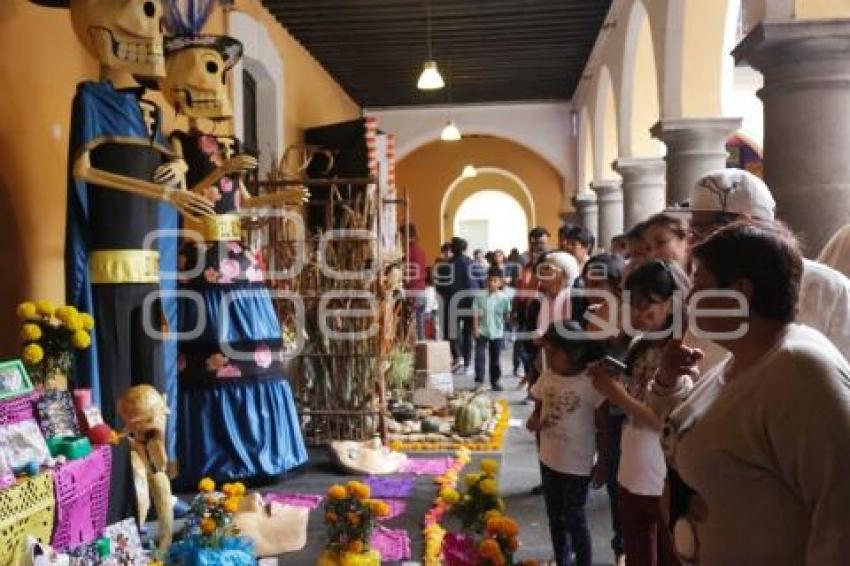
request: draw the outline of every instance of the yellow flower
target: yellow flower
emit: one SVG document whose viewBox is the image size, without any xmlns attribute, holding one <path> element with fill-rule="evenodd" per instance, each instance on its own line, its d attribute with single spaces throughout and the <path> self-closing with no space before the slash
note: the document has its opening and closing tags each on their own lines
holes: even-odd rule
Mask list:
<svg viewBox="0 0 850 566">
<path fill-rule="evenodd" d="M 246 491 L 246 486 L 241 482 L 234 482 L 233 486 L 235 490 L 235 495 L 240 496 L 240 497 L 245 495 Z"/>
<path fill-rule="evenodd" d="M 223 507 L 224 511 L 228 513 L 236 513 L 239 508 L 240 500 L 238 496 L 232 496 L 226 498 L 224 502 Z"/>
<path fill-rule="evenodd" d="M 38 313 L 45 316 L 53 316 L 55 312 L 56 308 L 54 304 L 47 300 L 40 300 L 35 302 L 35 306 Z"/>
<path fill-rule="evenodd" d="M 370 509 L 373 514 L 377 517 L 381 518 L 388 517 L 391 511 L 389 505 L 383 501 L 378 500 L 370 502 Z"/>
<path fill-rule="evenodd" d="M 331 486 L 328 490 L 327 494 L 330 499 L 335 500 L 341 500 L 345 499 L 348 495 L 346 488 L 342 486 L 337 484 Z"/>
<path fill-rule="evenodd" d="M 481 475 L 476 473 L 466 474 L 465 480 L 466 484 L 470 487 L 476 485 L 481 479 Z"/>
<path fill-rule="evenodd" d="M 353 540 L 346 545 L 346 551 L 358 554 L 364 551 L 364 545 L 362 541 L 358 540 Z"/>
<path fill-rule="evenodd" d="M 44 350 L 39 344 L 29 344 L 23 349 L 22 354 L 23 361 L 30 366 L 38 365 L 44 358 Z"/>
<path fill-rule="evenodd" d="M 445 502 L 449 504 L 453 504 L 457 503 L 460 499 L 460 495 L 454 488 L 447 487 L 440 490 L 439 497 Z"/>
<path fill-rule="evenodd" d="M 31 320 L 37 317 L 37 308 L 34 302 L 27 301 L 19 304 L 16 310 L 16 313 L 19 318 L 23 320 Z"/>
<path fill-rule="evenodd" d="M 31 323 L 27 323 L 22 326 L 21 333 L 21 339 L 25 342 L 32 342 L 40 340 L 43 334 L 41 328 L 36 324 Z"/>
<path fill-rule="evenodd" d="M 86 331 L 82 330 L 77 330 L 73 335 L 71 340 L 74 347 L 81 350 L 90 347 L 91 343 L 91 337 Z"/>
<path fill-rule="evenodd" d="M 490 476 L 495 476 L 498 472 L 500 467 L 498 462 L 493 459 L 487 458 L 482 460 L 481 465 L 481 470 L 486 474 Z"/>
<path fill-rule="evenodd" d="M 483 480 L 479 484 L 479 488 L 484 495 L 493 496 L 497 496 L 499 492 L 498 484 L 495 480 L 488 478 Z"/>
<path fill-rule="evenodd" d="M 371 493 L 369 486 L 361 482 L 357 481 L 349 481 L 346 485 L 349 494 L 353 497 L 359 500 L 364 500 L 369 498 Z"/>
<path fill-rule="evenodd" d="M 78 321 L 79 313 L 75 307 L 71 306 L 61 306 L 57 308 L 56 307 L 54 315 L 60 322 L 67 325 L 69 321 L 73 320 Z"/>
<path fill-rule="evenodd" d="M 502 513 L 496 509 L 492 509 L 492 510 L 487 511 L 484 516 L 485 522 L 489 523 L 490 520 L 496 518 L 500 518 L 502 517 Z"/>
<path fill-rule="evenodd" d="M 90 331 L 94 328 L 95 323 L 94 319 L 91 314 L 85 313 L 81 313 L 79 315 L 83 330 Z"/>
<path fill-rule="evenodd" d="M 80 331 L 83 327 L 82 322 L 78 314 L 72 314 L 74 315 L 69 315 L 63 323 L 67 330 L 74 332 Z"/>
<path fill-rule="evenodd" d="M 217 524 L 215 520 L 209 517 L 206 517 L 201 520 L 200 525 L 200 529 L 203 535 L 211 535 L 216 529 Z"/>
<path fill-rule="evenodd" d="M 206 477 L 199 481 L 198 487 L 199 491 L 207 493 L 214 491 L 216 486 L 214 481 L 210 477 Z"/>
</svg>

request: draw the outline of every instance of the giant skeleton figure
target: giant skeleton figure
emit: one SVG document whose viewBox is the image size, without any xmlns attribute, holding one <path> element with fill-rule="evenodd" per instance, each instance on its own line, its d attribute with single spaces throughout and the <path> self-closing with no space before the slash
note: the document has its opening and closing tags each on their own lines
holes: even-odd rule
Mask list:
<svg viewBox="0 0 850 566">
<path fill-rule="evenodd" d="M 176 450 L 179 472 L 176 482 L 182 487 L 190 487 L 207 475 L 221 481 L 250 478 L 274 478 L 306 462 L 307 457 L 292 393 L 284 376 L 279 354 L 282 349 L 281 329 L 257 258 L 242 242 L 240 210 L 251 207 L 253 214 L 263 214 L 260 208 L 303 204 L 307 197 L 306 189 L 297 187 L 252 198 L 243 185 L 241 171 L 220 178 L 202 192 L 215 208 L 216 216 L 197 224 L 186 222 L 185 242 L 180 252 L 181 284 L 178 331 L 183 335 L 200 326 L 199 337 L 180 339 L 179 387 L 176 405 Z M 239 141 L 232 136 L 215 133 L 219 125 L 233 116 L 227 85 L 228 70 L 239 60 L 243 46 L 233 38 L 199 34 L 209 2 L 190 3 L 186 14 L 178 1 L 166 2 L 168 28 L 178 35 L 166 39 L 166 77 L 159 83 L 164 97 L 179 113 L 189 118 L 189 131 L 176 131 L 169 135 L 175 152 L 188 162 L 187 181 L 196 186 L 230 160 L 239 159 L 245 170 L 257 166 L 253 158 L 239 155 Z"/>
<path fill-rule="evenodd" d="M 160 284 L 159 265 L 176 264 L 177 237 L 156 237 L 157 229 L 178 229 L 178 213 L 196 219 L 214 215 L 211 204 L 195 191 L 180 190 L 186 166 L 162 140 L 160 108 L 143 97 L 144 89 L 138 81 L 163 77 L 165 70 L 162 27 L 163 6 L 160 0 L 31 0 L 46 7 L 69 8 L 75 33 L 88 52 L 100 62 L 100 80 L 79 83 L 73 103 L 69 157 L 69 178 L 66 247 L 66 291 L 68 303 L 93 314 L 96 321 L 94 347 L 79 361 L 73 386 L 90 386 L 108 424 L 119 427 L 115 404 L 131 385 L 147 383 L 162 391 L 167 377 L 176 375 L 176 355 L 163 357 L 163 341 L 155 338 L 163 323 L 172 327 L 176 321 L 176 302 L 165 295 L 158 299 L 160 289 L 176 286 L 176 282 Z M 130 458 L 126 443 L 119 445 L 113 458 L 109 518 L 110 522 L 133 516 L 134 499 L 130 479 Z M 223 175 L 242 166 L 237 162 L 224 164 L 216 174 Z"/>
</svg>

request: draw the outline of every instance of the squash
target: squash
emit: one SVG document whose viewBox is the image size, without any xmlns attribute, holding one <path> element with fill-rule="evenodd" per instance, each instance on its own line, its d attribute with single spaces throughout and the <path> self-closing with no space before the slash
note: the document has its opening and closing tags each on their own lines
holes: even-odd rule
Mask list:
<svg viewBox="0 0 850 566">
<path fill-rule="evenodd" d="M 458 408 L 455 413 L 455 431 L 462 436 L 472 436 L 479 433 L 492 416 L 492 403 L 488 397 L 482 402 L 480 393 L 472 398 L 469 403 Z"/>
</svg>

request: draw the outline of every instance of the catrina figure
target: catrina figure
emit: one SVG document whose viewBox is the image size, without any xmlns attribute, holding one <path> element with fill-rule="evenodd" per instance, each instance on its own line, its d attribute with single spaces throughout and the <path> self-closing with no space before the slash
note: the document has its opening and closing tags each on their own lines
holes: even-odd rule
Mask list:
<svg viewBox="0 0 850 566">
<path fill-rule="evenodd" d="M 189 219 L 215 215 L 213 207 L 204 197 L 179 187 L 186 167 L 162 137 L 160 108 L 146 99 L 139 81 L 154 81 L 165 73 L 162 21 L 164 10 L 161 0 L 31 0 L 44 7 L 68 8 L 77 38 L 100 63 L 100 80 L 79 83 L 72 105 L 66 238 L 66 291 L 68 303 L 93 314 L 96 322 L 93 346 L 78 362 L 72 385 L 90 387 L 107 423 L 118 429 L 121 424 L 115 409 L 119 398 L 132 385 L 149 384 L 163 392 L 167 374 L 176 368 L 176 354 L 171 362 L 163 353 L 163 341 L 157 338 L 164 321 L 175 322 L 175 301 L 160 296 L 159 265 L 176 263 L 177 237 L 157 237 L 157 229 L 178 229 L 178 212 Z M 113 458 L 108 522 L 135 516 L 129 453 L 126 442 L 117 446 Z"/>
<path fill-rule="evenodd" d="M 259 207 L 302 205 L 306 197 L 305 189 L 294 189 L 281 193 L 253 197 L 246 191 L 240 172 L 223 176 L 203 193 L 214 205 L 217 216 L 198 225 L 186 224 L 185 242 L 180 254 L 181 287 L 188 295 L 180 298 L 180 333 L 200 327 L 200 336 L 180 341 L 180 377 L 176 412 L 177 430 L 178 485 L 190 487 L 206 476 L 222 481 L 252 478 L 272 479 L 306 462 L 307 457 L 293 396 L 281 366 L 282 333 L 258 259 L 241 240 L 240 211 L 253 207 L 252 214 L 263 214 Z M 168 3 L 168 27 L 178 35 L 166 39 L 166 76 L 160 83 L 163 95 L 179 114 L 189 118 L 189 131 L 174 131 L 170 136 L 174 149 L 188 163 L 187 180 L 192 185 L 216 171 L 224 161 L 240 155 L 239 141 L 232 136 L 216 133 L 233 116 L 228 91 L 227 74 L 242 54 L 242 45 L 232 38 L 198 34 L 202 23 L 183 13 L 176 2 Z"/>
</svg>

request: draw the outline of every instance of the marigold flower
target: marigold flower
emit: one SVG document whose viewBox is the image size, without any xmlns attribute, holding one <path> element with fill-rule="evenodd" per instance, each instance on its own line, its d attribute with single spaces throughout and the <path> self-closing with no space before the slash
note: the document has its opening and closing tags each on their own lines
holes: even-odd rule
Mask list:
<svg viewBox="0 0 850 566">
<path fill-rule="evenodd" d="M 55 312 L 56 308 L 54 304 L 50 301 L 46 300 L 40 300 L 35 302 L 35 306 L 38 313 L 44 316 L 53 316 Z"/>
<path fill-rule="evenodd" d="M 336 513 L 328 511 L 325 515 L 325 523 L 330 524 L 334 524 L 338 521 L 338 517 Z"/>
<path fill-rule="evenodd" d="M 441 489 L 439 493 L 439 497 L 445 502 L 449 504 L 453 504 L 457 503 L 460 499 L 460 494 L 454 489 L 450 487 L 446 487 Z"/>
<path fill-rule="evenodd" d="M 31 320 L 37 318 L 37 313 L 38 315 L 36 304 L 30 301 L 21 303 L 17 306 L 16 312 L 17 316 L 22 320 Z"/>
<path fill-rule="evenodd" d="M 479 484 L 479 488 L 483 494 L 490 496 L 497 496 L 499 492 L 498 484 L 495 480 L 488 478 L 482 480 Z"/>
<path fill-rule="evenodd" d="M 199 481 L 198 488 L 200 492 L 208 493 L 215 490 L 215 481 L 208 477 L 206 477 Z"/>
<path fill-rule="evenodd" d="M 350 495 L 359 500 L 364 500 L 369 498 L 371 493 L 369 486 L 361 482 L 357 481 L 349 481 L 346 485 L 347 490 Z"/>
<path fill-rule="evenodd" d="M 233 514 L 237 512 L 240 504 L 240 500 L 238 496 L 232 496 L 226 498 L 223 504 L 223 508 L 225 512 Z"/>
<path fill-rule="evenodd" d="M 344 500 L 348 495 L 346 488 L 340 485 L 336 484 L 331 486 L 328 490 L 327 494 L 330 499 L 335 500 Z"/>
<path fill-rule="evenodd" d="M 465 481 L 467 486 L 471 487 L 479 483 L 481 479 L 480 474 L 474 473 L 470 473 L 465 476 Z"/>
<path fill-rule="evenodd" d="M 44 350 L 39 344 L 29 344 L 22 350 L 22 358 L 25 363 L 31 366 L 41 363 L 44 357 Z"/>
<path fill-rule="evenodd" d="M 90 331 L 94 328 L 95 323 L 94 319 L 91 314 L 85 313 L 80 313 L 79 316 L 82 327 L 83 330 Z"/>
<path fill-rule="evenodd" d="M 362 541 L 358 540 L 351 540 L 346 546 L 346 551 L 357 554 L 362 553 L 364 549 L 364 545 Z"/>
<path fill-rule="evenodd" d="M 357 513 L 352 512 L 346 514 L 346 519 L 349 524 L 356 527 L 360 525 L 362 521 L 361 516 Z"/>
<path fill-rule="evenodd" d="M 32 342 L 40 340 L 43 335 L 41 328 L 36 324 L 31 323 L 27 323 L 22 326 L 21 331 L 21 338 L 23 342 Z"/>
<path fill-rule="evenodd" d="M 376 500 L 371 502 L 369 506 L 371 511 L 375 516 L 380 518 L 384 518 L 389 516 L 391 511 L 390 506 L 385 502 L 380 500 Z"/>
<path fill-rule="evenodd" d="M 500 467 L 499 463 L 495 460 L 490 458 L 482 459 L 481 466 L 481 470 L 486 474 L 490 476 L 495 476 L 498 472 Z"/>
<path fill-rule="evenodd" d="M 483 540 L 479 546 L 479 552 L 482 557 L 486 558 L 491 559 L 498 555 L 501 555 L 501 550 L 497 541 L 490 538 L 488 538 Z"/>
<path fill-rule="evenodd" d="M 73 335 L 71 340 L 74 347 L 81 350 L 86 349 L 91 346 L 91 337 L 86 331 L 82 330 L 77 330 Z"/>
<path fill-rule="evenodd" d="M 518 536 L 520 530 L 517 522 L 512 519 L 505 517 L 502 522 L 502 534 L 506 537 L 514 537 Z"/>
<path fill-rule="evenodd" d="M 210 517 L 206 517 L 201 520 L 200 527 L 201 533 L 208 536 L 215 532 L 217 525 L 215 520 Z"/>
</svg>

